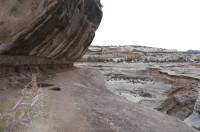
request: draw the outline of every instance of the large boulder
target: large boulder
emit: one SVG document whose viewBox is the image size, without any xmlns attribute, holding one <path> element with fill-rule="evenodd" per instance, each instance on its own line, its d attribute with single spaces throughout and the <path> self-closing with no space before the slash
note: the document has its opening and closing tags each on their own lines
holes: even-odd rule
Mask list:
<svg viewBox="0 0 200 132">
<path fill-rule="evenodd" d="M 95 35 L 95 31 L 96 31 L 100 23 L 102 16 L 101 4 L 99 0 L 26 0 L 1 0 L 0 3 L 0 63 L 16 63 L 33 63 L 48 62 L 55 61 L 67 62 L 71 63 L 82 57 L 88 47 L 91 43 Z"/>
</svg>

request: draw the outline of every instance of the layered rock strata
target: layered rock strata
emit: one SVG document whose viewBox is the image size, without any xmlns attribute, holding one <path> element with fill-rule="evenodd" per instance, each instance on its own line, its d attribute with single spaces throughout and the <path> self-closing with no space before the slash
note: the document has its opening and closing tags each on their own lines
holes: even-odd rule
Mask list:
<svg viewBox="0 0 200 132">
<path fill-rule="evenodd" d="M 95 36 L 95 32 L 98 27 L 102 17 L 101 5 L 99 0 L 32 0 L 26 1 L 22 0 L 1 0 L 0 3 L 0 60 L 1 63 L 15 63 L 15 59 L 6 59 L 12 56 L 13 58 L 17 57 L 23 64 L 27 64 L 34 63 L 40 64 L 42 62 L 38 62 L 38 58 L 42 58 L 44 63 L 49 63 L 54 62 L 58 63 L 67 62 L 73 62 L 78 59 L 83 55 Z M 32 57 L 27 59 L 30 55 Z"/>
<path fill-rule="evenodd" d="M 7 65 L 9 64 L 3 65 L 4 64 L 0 65 L 0 91 L 1 93 L 4 89 L 6 91 L 19 89 L 23 89 L 25 85 L 27 85 L 32 80 L 32 76 L 34 73 L 37 77 L 37 79 L 39 82 L 43 80 L 48 77 L 52 77 L 54 72 L 57 72 L 73 68 L 73 64 L 40 64 L 42 65 L 35 64 L 17 65 Z"/>
<path fill-rule="evenodd" d="M 188 117 L 192 113 L 194 105 L 197 99 L 198 95 L 199 83 L 199 79 L 184 75 L 173 75 L 158 68 L 150 68 L 147 70 L 147 74 L 151 76 L 154 80 L 158 81 L 171 85 L 171 89 L 167 92 L 165 93 L 167 96 L 167 98 L 157 109 L 160 111 L 176 117 L 182 120 L 183 120 Z"/>
</svg>

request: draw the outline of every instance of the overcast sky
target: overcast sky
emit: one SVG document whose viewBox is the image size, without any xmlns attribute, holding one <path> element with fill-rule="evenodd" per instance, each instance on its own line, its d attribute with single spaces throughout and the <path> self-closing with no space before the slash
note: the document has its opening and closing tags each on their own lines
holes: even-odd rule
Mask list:
<svg viewBox="0 0 200 132">
<path fill-rule="evenodd" d="M 139 45 L 172 49 L 184 50 L 191 49 L 195 49 L 200 50 L 200 0 L 101 0 L 103 7 L 103 13 L 104 13 L 102 21 L 96 33 L 96 36 L 92 44 L 93 45 Z"/>
</svg>

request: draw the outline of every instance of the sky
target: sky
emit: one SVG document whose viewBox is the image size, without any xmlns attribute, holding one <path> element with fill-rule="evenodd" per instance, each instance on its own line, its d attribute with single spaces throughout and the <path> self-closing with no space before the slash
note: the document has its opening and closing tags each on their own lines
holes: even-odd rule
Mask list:
<svg viewBox="0 0 200 132">
<path fill-rule="evenodd" d="M 154 47 L 170 49 L 185 50 L 191 49 L 200 50 L 200 0 L 101 0 L 103 7 L 103 16 L 102 21 L 97 31 L 92 45 L 138 45 Z"/>
</svg>

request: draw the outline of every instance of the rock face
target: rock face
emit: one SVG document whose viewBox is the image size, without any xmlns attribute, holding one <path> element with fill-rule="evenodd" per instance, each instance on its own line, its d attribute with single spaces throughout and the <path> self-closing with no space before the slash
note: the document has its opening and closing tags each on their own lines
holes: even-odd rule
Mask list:
<svg viewBox="0 0 200 132">
<path fill-rule="evenodd" d="M 10 58 L 10 56 L 14 56 L 25 61 L 24 57 L 30 56 L 34 59 L 41 58 L 49 60 L 59 60 L 69 62 L 73 62 L 78 59 L 83 55 L 95 36 L 95 32 L 99 26 L 102 16 L 101 4 L 100 4 L 99 0 L 30 0 L 26 1 L 22 0 L 0 0 L 0 57 L 1 63 L 9 63 L 8 59 L 4 58 Z M 16 60 L 10 59 L 11 63 Z M 26 62 L 29 64 L 31 62 Z M 24 56 L 21 58 L 19 57 Z"/>
<path fill-rule="evenodd" d="M 170 90 L 165 93 L 167 96 L 166 100 L 157 108 L 160 111 L 168 114 L 183 120 L 189 116 L 190 116 L 193 110 L 193 108 L 198 96 L 199 78 L 197 77 L 193 77 L 188 73 L 184 75 L 183 73 L 182 75 L 177 73 L 178 69 L 175 73 L 176 74 L 170 73 L 170 70 L 166 68 L 161 69 L 159 68 L 150 68 L 147 70 L 147 74 L 149 75 L 155 80 L 159 82 L 162 82 L 166 84 L 170 85 Z M 171 68 L 171 71 L 176 69 Z"/>
<path fill-rule="evenodd" d="M 198 97 L 198 98 L 195 104 L 193 113 L 186 119 L 183 121 L 190 126 L 191 126 L 199 130 L 200 130 L 200 123 L 199 125 L 200 117 L 200 93 Z"/>
</svg>

